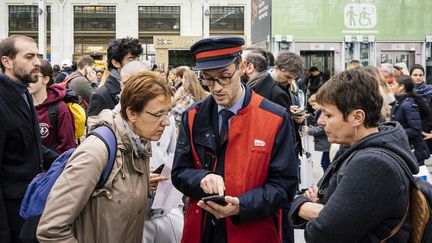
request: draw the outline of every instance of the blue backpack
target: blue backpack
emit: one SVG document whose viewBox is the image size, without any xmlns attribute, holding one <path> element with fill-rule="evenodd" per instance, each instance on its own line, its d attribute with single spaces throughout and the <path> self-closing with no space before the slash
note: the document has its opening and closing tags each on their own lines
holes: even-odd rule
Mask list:
<svg viewBox="0 0 432 243">
<path fill-rule="evenodd" d="M 34 178 L 27 188 L 24 198 L 22 202 L 19 214 L 25 219 L 29 219 L 34 217 L 41 216 L 44 210 L 48 196 L 55 182 L 64 169 L 70 157 L 76 149 L 72 148 L 59 156 L 53 163 L 47 172 L 41 173 Z M 95 189 L 103 188 L 113 167 L 115 161 L 117 149 L 117 144 L 116 137 L 112 129 L 106 126 L 99 126 L 92 131 L 88 136 L 93 135 L 102 140 L 108 149 L 108 163 L 105 169 L 104 169 Z"/>
</svg>

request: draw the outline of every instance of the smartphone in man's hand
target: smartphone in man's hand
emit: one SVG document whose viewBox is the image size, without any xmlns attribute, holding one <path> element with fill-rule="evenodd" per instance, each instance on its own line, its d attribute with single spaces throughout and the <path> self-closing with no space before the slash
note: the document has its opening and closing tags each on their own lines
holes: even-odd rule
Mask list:
<svg viewBox="0 0 432 243">
<path fill-rule="evenodd" d="M 219 195 L 213 195 L 211 196 L 203 197 L 202 199 L 206 204 L 209 200 L 210 201 L 214 202 L 222 206 L 226 206 L 228 203 L 226 202 L 224 197 Z"/>
</svg>

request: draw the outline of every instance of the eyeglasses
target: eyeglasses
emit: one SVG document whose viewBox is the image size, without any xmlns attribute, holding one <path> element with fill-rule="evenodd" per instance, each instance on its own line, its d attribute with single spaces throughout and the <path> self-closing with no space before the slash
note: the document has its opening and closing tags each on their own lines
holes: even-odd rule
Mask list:
<svg viewBox="0 0 432 243">
<path fill-rule="evenodd" d="M 156 114 L 148 111 L 144 110 L 146 113 L 152 116 L 158 120 L 159 122 L 161 121 L 166 117 L 167 117 L 171 116 L 172 112 L 170 109 L 170 111 L 157 113 Z"/>
<path fill-rule="evenodd" d="M 219 83 L 221 85 L 227 85 L 231 83 L 232 78 L 238 70 L 238 64 L 237 64 L 235 69 L 233 73 L 229 76 L 224 76 L 216 78 L 217 79 L 213 78 L 204 76 L 204 75 L 202 76 L 203 84 L 210 87 L 214 85 L 215 82 Z"/>
</svg>

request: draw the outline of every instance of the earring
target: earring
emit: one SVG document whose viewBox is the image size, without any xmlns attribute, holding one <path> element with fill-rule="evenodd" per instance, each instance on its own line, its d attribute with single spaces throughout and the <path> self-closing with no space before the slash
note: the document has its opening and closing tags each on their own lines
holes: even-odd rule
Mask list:
<svg viewBox="0 0 432 243">
<path fill-rule="evenodd" d="M 357 126 L 353 124 L 355 137 L 357 137 L 358 133 L 358 126 Z"/>
</svg>

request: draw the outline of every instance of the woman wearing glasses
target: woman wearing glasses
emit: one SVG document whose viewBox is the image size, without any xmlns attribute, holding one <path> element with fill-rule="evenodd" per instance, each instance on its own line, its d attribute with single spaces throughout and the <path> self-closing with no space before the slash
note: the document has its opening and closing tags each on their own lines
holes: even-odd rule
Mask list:
<svg viewBox="0 0 432 243">
<path fill-rule="evenodd" d="M 122 107 L 120 113 L 107 110 L 102 111 L 98 117 L 97 125 L 103 124 L 109 126 L 115 132 L 117 139 L 117 155 L 114 166 L 105 185 L 102 189 L 95 190 L 95 186 L 107 164 L 108 156 L 106 147 L 102 141 L 94 136 L 89 136 L 77 149 L 70 158 L 66 167 L 55 183 L 52 189 L 38 227 L 37 235 L 40 242 L 141 242 L 142 238 L 147 199 L 149 192 L 149 157 L 151 153 L 150 141 L 155 141 L 159 139 L 165 129 L 170 123 L 168 119 L 171 107 L 171 91 L 167 84 L 156 73 L 145 71 L 130 76 L 123 90 L 121 98 Z"/>
</svg>

